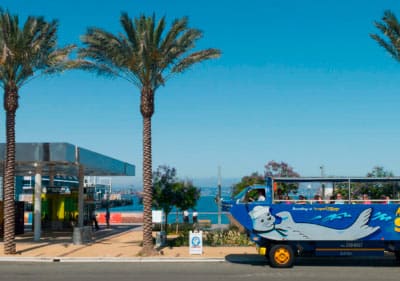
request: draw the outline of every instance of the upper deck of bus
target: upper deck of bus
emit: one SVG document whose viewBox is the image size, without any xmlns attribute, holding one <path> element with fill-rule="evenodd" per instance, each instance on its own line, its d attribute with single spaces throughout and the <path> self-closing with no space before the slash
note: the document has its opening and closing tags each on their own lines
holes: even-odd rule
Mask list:
<svg viewBox="0 0 400 281">
<path fill-rule="evenodd" d="M 354 184 L 379 184 L 383 185 L 386 184 L 393 184 L 393 189 L 391 194 L 387 194 L 390 198 L 390 203 L 400 203 L 399 195 L 400 187 L 400 177 L 266 177 L 266 185 L 272 189 L 272 201 L 275 203 L 280 203 L 284 202 L 291 203 L 299 203 L 299 200 L 283 200 L 277 197 L 276 192 L 280 183 L 292 184 L 311 183 L 320 183 L 321 185 L 322 193 L 324 193 L 324 188 L 328 184 L 332 185 L 333 189 L 339 185 L 341 190 L 346 189 L 348 196 L 342 200 L 344 204 L 351 204 L 386 203 L 380 198 L 370 198 L 366 200 L 354 197 L 353 190 L 354 188 Z M 321 203 L 321 201 L 314 200 L 313 198 L 308 198 L 304 201 L 311 204 Z M 322 203 L 336 203 L 331 201 L 322 194 Z"/>
<path fill-rule="evenodd" d="M 400 203 L 400 177 L 266 177 L 266 185 L 254 185 L 248 187 L 234 197 L 237 199 L 242 199 L 236 202 L 239 202 L 246 199 L 246 194 L 252 190 L 265 189 L 267 201 L 273 204 L 278 203 L 304 204 L 331 203 L 336 203 L 326 197 L 324 188 L 330 185 L 333 189 L 332 193 L 338 190 L 346 190 L 347 196 L 343 200 L 344 204 L 386 203 L 380 198 L 371 198 L 367 201 L 360 198 L 355 197 L 353 191 L 355 184 L 363 185 L 374 184 L 379 184 L 383 185 L 392 184 L 393 188 L 391 194 L 384 194 L 390 197 L 390 203 Z M 322 202 L 309 197 L 305 200 L 301 202 L 299 199 L 283 199 L 278 196 L 279 185 L 282 184 L 303 184 L 320 184 L 321 190 Z"/>
</svg>

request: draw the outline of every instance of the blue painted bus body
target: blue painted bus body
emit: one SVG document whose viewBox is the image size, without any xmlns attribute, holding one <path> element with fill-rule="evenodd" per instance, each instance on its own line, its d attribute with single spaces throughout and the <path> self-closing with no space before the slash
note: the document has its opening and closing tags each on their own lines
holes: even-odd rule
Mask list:
<svg viewBox="0 0 400 281">
<path fill-rule="evenodd" d="M 268 204 L 262 202 L 242 203 L 233 204 L 230 211 L 232 215 L 248 232 L 252 240 L 260 246 L 267 246 L 277 242 L 290 243 L 301 245 L 302 249 L 313 251 L 320 255 L 345 255 L 335 248 L 345 248 L 348 253 L 350 248 L 361 249 L 370 249 L 370 251 L 354 250 L 351 255 L 372 254 L 383 254 L 384 250 L 396 251 L 400 249 L 400 207 L 396 204 L 372 204 L 368 205 L 356 204 L 352 205 L 348 204 Z M 333 251 L 327 251 L 329 247 Z"/>
<path fill-rule="evenodd" d="M 399 258 L 400 246 L 400 204 L 320 204 L 291 204 L 283 202 L 273 202 L 271 185 L 267 184 L 266 186 L 253 186 L 246 189 L 232 200 L 223 202 L 223 208 L 229 211 L 233 218 L 243 226 L 252 240 L 261 248 L 267 249 L 277 244 L 284 244 L 289 245 L 299 254 L 305 253 L 322 256 L 346 256 L 369 255 L 381 255 L 386 251 L 394 252 Z M 244 195 L 253 189 L 265 189 L 266 201 L 246 202 Z"/>
</svg>

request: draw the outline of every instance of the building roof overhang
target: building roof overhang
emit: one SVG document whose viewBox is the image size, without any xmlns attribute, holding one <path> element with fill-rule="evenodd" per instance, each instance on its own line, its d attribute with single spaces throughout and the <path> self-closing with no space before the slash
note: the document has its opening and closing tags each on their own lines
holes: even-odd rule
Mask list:
<svg viewBox="0 0 400 281">
<path fill-rule="evenodd" d="M 43 175 L 50 174 L 66 176 L 74 176 L 78 174 L 79 165 L 83 167 L 85 176 L 135 176 L 135 166 L 133 165 L 96 152 L 67 143 L 16 143 L 16 153 L 15 157 L 16 169 L 16 176 L 29 175 L 36 173 L 39 169 Z M 3 174 L 4 170 L 5 150 L 5 144 L 0 142 L 0 169 Z"/>
</svg>

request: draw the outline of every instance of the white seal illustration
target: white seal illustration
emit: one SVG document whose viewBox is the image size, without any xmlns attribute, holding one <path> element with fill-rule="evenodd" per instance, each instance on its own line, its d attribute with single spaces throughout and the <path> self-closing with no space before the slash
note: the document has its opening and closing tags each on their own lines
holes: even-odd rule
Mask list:
<svg viewBox="0 0 400 281">
<path fill-rule="evenodd" d="M 284 211 L 277 213 L 275 218 L 270 212 L 270 207 L 260 206 L 256 206 L 249 214 L 253 223 L 253 231 L 258 233 L 261 236 L 273 240 L 353 240 L 357 240 L 370 235 L 379 229 L 379 226 L 373 227 L 367 225 L 372 211 L 372 208 L 364 209 L 352 225 L 345 229 L 337 229 L 310 223 L 297 223 L 293 220 L 292 216 L 288 211 Z M 275 225 L 276 217 L 281 218 L 281 223 Z"/>
</svg>

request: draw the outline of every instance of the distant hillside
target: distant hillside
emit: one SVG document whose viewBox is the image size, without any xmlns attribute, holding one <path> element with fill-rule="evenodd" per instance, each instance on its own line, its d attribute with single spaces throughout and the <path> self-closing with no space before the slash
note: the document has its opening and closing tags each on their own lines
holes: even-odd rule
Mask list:
<svg viewBox="0 0 400 281">
<path fill-rule="evenodd" d="M 216 196 L 218 192 L 218 188 L 216 187 L 200 187 L 201 191 L 201 196 Z M 232 191 L 231 187 L 221 187 L 221 194 L 223 198 L 226 198 L 231 196 L 231 191 Z"/>
<path fill-rule="evenodd" d="M 113 190 L 117 191 L 118 190 L 122 190 L 131 189 L 137 191 L 142 190 L 142 183 L 141 178 L 137 177 L 113 177 L 112 182 Z M 217 177 L 210 177 L 208 178 L 195 178 L 191 179 L 196 187 L 217 187 L 218 183 Z M 221 178 L 221 187 L 231 188 L 233 184 L 240 182 L 240 178 Z"/>
<path fill-rule="evenodd" d="M 205 186 L 211 187 L 214 186 L 218 186 L 218 178 L 216 177 L 212 177 L 208 178 L 196 178 L 192 179 L 195 186 L 200 186 L 198 187 Z M 222 178 L 221 181 L 221 186 L 226 187 L 233 187 L 231 186 L 237 183 L 240 182 L 240 179 L 236 178 Z"/>
</svg>

